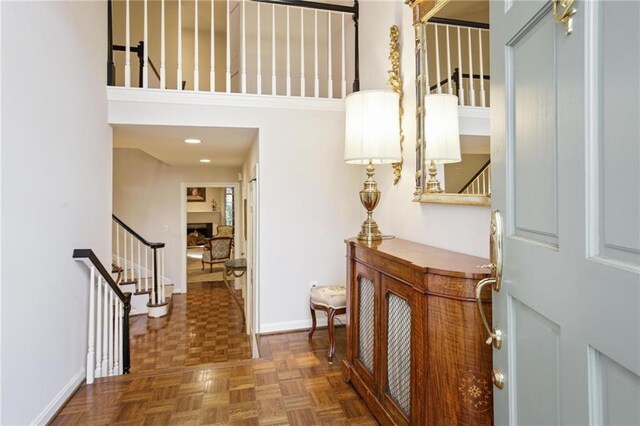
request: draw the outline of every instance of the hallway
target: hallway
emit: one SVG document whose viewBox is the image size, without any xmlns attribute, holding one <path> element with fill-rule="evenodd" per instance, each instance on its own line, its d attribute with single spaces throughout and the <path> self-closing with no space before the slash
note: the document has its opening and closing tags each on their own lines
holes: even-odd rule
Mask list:
<svg viewBox="0 0 640 426">
<path fill-rule="evenodd" d="M 242 315 L 223 282 L 190 283 L 188 294 L 174 294 L 171 313 L 167 317 L 155 319 L 149 318 L 145 315 L 131 318 L 131 373 L 150 372 L 155 370 L 252 358 L 249 337 L 242 331 Z"/>
<path fill-rule="evenodd" d="M 190 285 L 188 295 L 174 295 L 172 314 L 162 319 L 134 318 L 132 322 L 132 371 L 130 375 L 98 379 L 91 385 L 83 385 L 60 412 L 52 425 L 81 425 L 134 424 L 138 425 L 263 424 L 313 425 L 318 424 L 377 424 L 368 409 L 352 387 L 343 380 L 340 366 L 344 355 L 345 327 L 336 329 L 337 341 L 334 366 L 327 365 L 326 356 L 328 338 L 326 329 L 317 330 L 312 341 L 308 340 L 306 331 L 262 337 L 259 342 L 261 359 L 250 360 L 249 338 L 242 332 L 240 313 L 223 283 L 203 283 L 201 289 Z"/>
</svg>

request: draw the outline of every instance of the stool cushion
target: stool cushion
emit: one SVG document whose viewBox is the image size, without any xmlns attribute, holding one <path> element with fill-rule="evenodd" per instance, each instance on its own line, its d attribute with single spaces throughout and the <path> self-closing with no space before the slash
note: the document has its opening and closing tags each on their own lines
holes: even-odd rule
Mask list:
<svg viewBox="0 0 640 426">
<path fill-rule="evenodd" d="M 346 307 L 346 286 L 333 285 L 335 286 L 316 286 L 311 289 L 311 302 L 317 305 L 321 305 L 332 308 L 337 309 Z"/>
</svg>

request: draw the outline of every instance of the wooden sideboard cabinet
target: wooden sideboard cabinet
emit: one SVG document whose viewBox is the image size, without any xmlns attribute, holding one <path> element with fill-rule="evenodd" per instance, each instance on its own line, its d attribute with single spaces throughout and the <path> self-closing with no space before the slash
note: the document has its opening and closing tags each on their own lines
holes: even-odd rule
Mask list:
<svg viewBox="0 0 640 426">
<path fill-rule="evenodd" d="M 353 239 L 347 241 L 347 344 L 343 370 L 346 380 L 350 381 L 381 424 L 416 425 L 491 425 L 493 420 L 492 348 L 484 342 L 487 336 L 478 309 L 475 297 L 475 284 L 490 274 L 488 270 L 478 269 L 477 265 L 488 264 L 487 260 L 399 239 L 392 239 L 370 244 Z M 482 296 L 485 313 L 491 322 L 491 290 L 488 285 Z"/>
</svg>

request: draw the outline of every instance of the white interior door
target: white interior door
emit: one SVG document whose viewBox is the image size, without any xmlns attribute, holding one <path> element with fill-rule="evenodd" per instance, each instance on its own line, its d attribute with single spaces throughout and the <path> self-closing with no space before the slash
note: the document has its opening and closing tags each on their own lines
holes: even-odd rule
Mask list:
<svg viewBox="0 0 640 426">
<path fill-rule="evenodd" d="M 258 176 L 259 172 L 258 163 L 252 168 L 252 176 L 248 185 L 249 191 L 247 199 L 247 223 L 249 240 L 248 243 L 248 253 L 247 260 L 248 264 L 247 279 L 247 330 L 251 340 L 254 358 L 259 356 L 256 336 L 259 332 L 259 224 L 259 181 Z"/>
<path fill-rule="evenodd" d="M 504 389 L 494 388 L 495 424 L 541 425 L 640 424 L 640 24 L 640 1 L 575 1 L 572 34 L 567 35 L 565 24 L 555 22 L 552 2 L 538 1 L 491 0 L 491 122 L 492 132 L 493 208 L 499 210 L 504 221 L 503 250 L 503 278 L 500 292 L 494 292 L 493 326 L 503 331 L 502 347 L 494 350 L 494 367 L 504 373 Z"/>
</svg>

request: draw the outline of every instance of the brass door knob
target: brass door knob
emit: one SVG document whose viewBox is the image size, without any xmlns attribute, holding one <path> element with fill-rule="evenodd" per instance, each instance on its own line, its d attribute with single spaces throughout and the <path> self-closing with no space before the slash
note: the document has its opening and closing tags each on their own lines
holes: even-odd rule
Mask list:
<svg viewBox="0 0 640 426">
<path fill-rule="evenodd" d="M 504 375 L 499 368 L 497 368 L 492 370 L 492 380 L 494 385 L 499 389 L 503 389 L 504 387 L 504 383 L 505 379 Z"/>
</svg>

